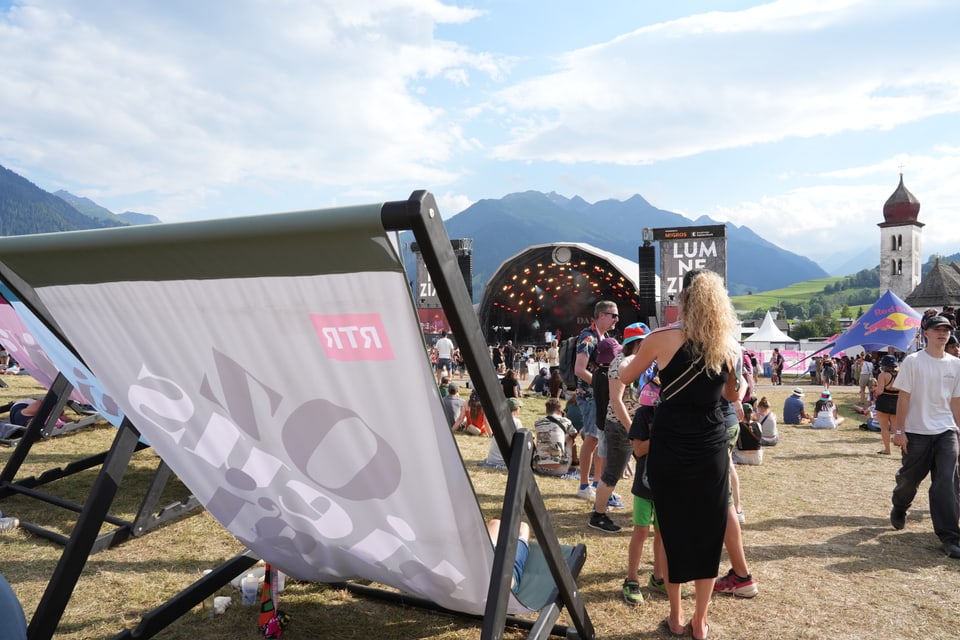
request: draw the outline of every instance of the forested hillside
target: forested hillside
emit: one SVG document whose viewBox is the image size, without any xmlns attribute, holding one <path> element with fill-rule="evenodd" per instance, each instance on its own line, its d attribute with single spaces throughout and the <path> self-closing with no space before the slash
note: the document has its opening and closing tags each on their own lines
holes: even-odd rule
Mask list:
<svg viewBox="0 0 960 640">
<path fill-rule="evenodd" d="M 92 218 L 83 214 L 62 199 L 41 189 L 29 181 L 0 165 L 0 234 L 5 236 L 64 231 L 104 227 L 119 226 L 119 222 Z"/>
</svg>

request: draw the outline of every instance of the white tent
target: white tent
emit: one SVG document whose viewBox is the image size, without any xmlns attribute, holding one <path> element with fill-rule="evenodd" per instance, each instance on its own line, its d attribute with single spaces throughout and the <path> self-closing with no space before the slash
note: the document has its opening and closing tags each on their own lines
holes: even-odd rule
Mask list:
<svg viewBox="0 0 960 640">
<path fill-rule="evenodd" d="M 771 313 L 768 311 L 759 329 L 743 342 L 744 346 L 748 346 L 758 349 L 770 348 L 774 345 L 779 344 L 795 344 L 799 343 L 777 327 Z"/>
</svg>

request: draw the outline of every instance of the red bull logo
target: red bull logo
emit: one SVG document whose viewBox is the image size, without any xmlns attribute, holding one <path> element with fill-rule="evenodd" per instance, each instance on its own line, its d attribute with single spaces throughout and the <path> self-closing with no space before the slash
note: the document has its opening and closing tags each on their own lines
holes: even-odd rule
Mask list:
<svg viewBox="0 0 960 640">
<path fill-rule="evenodd" d="M 873 323 L 863 322 L 864 330 L 864 336 L 872 334 L 879 331 L 914 331 L 920 327 L 920 319 L 901 312 L 894 312 L 879 320 Z"/>
</svg>

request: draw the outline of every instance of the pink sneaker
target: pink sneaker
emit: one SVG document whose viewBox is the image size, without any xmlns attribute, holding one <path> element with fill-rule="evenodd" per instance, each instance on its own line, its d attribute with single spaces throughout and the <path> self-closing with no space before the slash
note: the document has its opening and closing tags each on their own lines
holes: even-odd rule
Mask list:
<svg viewBox="0 0 960 640">
<path fill-rule="evenodd" d="M 730 593 L 737 597 L 746 598 L 750 598 L 755 597 L 758 593 L 758 585 L 751 575 L 744 578 L 737 575 L 732 568 L 731 568 L 726 576 L 717 579 L 714 588 L 714 592 L 726 593 Z"/>
</svg>

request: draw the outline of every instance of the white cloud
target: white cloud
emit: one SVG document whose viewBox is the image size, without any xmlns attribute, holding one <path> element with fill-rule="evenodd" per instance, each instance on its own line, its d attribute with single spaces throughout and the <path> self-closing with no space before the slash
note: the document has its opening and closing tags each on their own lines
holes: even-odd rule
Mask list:
<svg viewBox="0 0 960 640">
<path fill-rule="evenodd" d="M 610 163 L 639 165 L 716 150 L 775 142 L 790 137 L 824 136 L 847 131 L 883 130 L 934 115 L 960 112 L 960 44 L 949 30 L 933 30 L 933 37 L 904 39 L 925 21 L 946 19 L 944 15 L 923 13 L 931 3 L 892 6 L 880 1 L 817 2 L 782 0 L 736 13 L 709 13 L 642 28 L 602 44 L 574 51 L 557 60 L 557 71 L 508 86 L 496 97 L 514 126 L 509 140 L 495 148 L 496 158 L 507 159 Z"/>
<path fill-rule="evenodd" d="M 891 167 L 904 166 L 904 184 L 921 203 L 918 221 L 924 224 L 922 250 L 924 256 L 934 253 L 951 254 L 960 251 L 960 185 L 955 178 L 960 172 L 960 149 L 944 146 L 934 156 L 900 155 L 870 165 L 829 172 L 813 178 L 817 186 L 798 188 L 752 201 L 746 201 L 704 212 L 715 219 L 747 226 L 766 239 L 796 253 L 820 260 L 852 247 L 856 249 L 873 244 L 879 245 L 879 223 L 883 222 L 883 206 L 898 185 L 892 179 Z"/>
<path fill-rule="evenodd" d="M 960 7 L 945 0 L 892 3 L 881 0 L 778 0 L 739 11 L 713 11 L 656 23 L 630 22 L 604 4 L 590 9 L 591 29 L 578 29 L 557 16 L 552 25 L 603 36 L 604 40 L 547 60 L 543 55 L 542 14 L 528 7 L 492 4 L 483 12 L 453 0 L 335 0 L 110 2 L 103 0 L 26 0 L 0 12 L 0 162 L 50 190 L 65 188 L 112 208 L 153 212 L 166 220 L 297 209 L 403 198 L 416 188 L 432 188 L 446 218 L 478 200 L 529 189 L 583 196 L 588 202 L 641 194 L 656 206 L 746 224 L 765 237 L 811 258 L 836 252 L 837 244 L 870 244 L 901 163 L 910 189 L 921 199 L 926 249 L 960 243 L 954 231 L 960 193 L 957 114 L 960 110 L 960 45 L 953 33 Z"/>
<path fill-rule="evenodd" d="M 277 181 L 316 186 L 384 183 L 444 185 L 454 180 L 459 172 L 446 167 L 460 148 L 469 147 L 451 113 L 419 96 L 412 84 L 426 80 L 464 84 L 469 72 L 499 74 L 498 60 L 434 38 L 437 23 L 469 21 L 479 12 L 430 0 L 265 3 L 257 1 L 132 3 L 62 0 L 25 3 L 0 16 L 0 84 L 5 88 L 0 107 L 0 156 L 7 164 L 34 165 L 102 197 L 156 191 L 156 209 L 199 203 L 208 195 L 242 183 L 247 189 Z"/>
<path fill-rule="evenodd" d="M 475 203 L 476 201 L 463 194 L 448 192 L 440 194 L 434 194 L 439 209 L 443 218 L 447 219 L 463 211 Z"/>
</svg>

